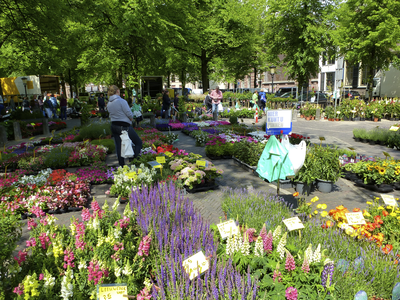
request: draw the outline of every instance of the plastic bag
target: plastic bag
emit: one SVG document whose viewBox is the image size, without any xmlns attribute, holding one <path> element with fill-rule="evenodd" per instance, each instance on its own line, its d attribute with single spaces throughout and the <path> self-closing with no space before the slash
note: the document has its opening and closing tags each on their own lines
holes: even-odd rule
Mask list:
<svg viewBox="0 0 400 300">
<path fill-rule="evenodd" d="M 288 152 L 288 156 L 293 166 L 296 175 L 299 170 L 300 170 L 304 163 L 306 154 L 306 143 L 305 141 L 301 141 L 299 145 L 294 145 L 290 144 L 289 139 L 287 135 L 285 135 L 281 143 L 281 144 Z"/>
<path fill-rule="evenodd" d="M 221 112 L 223 111 L 223 107 L 221 101 L 218 105 L 218 111 Z"/>
<path fill-rule="evenodd" d="M 121 134 L 120 136 L 121 140 L 121 157 L 125 158 L 129 158 L 134 156 L 134 150 L 133 152 L 132 142 L 130 138 L 129 137 L 128 132 L 124 130 Z"/>
</svg>

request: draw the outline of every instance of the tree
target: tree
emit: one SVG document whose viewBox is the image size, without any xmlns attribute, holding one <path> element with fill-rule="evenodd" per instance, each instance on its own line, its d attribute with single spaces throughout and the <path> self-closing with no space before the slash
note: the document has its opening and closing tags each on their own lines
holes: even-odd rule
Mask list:
<svg viewBox="0 0 400 300">
<path fill-rule="evenodd" d="M 267 0 L 268 9 L 266 13 L 266 39 L 267 53 L 270 61 L 278 65 L 283 65 L 290 78 L 297 81 L 300 87 L 308 83 L 311 76 L 316 76 L 319 71 L 319 58 L 321 54 L 328 46 L 331 43 L 330 32 L 333 26 L 328 17 L 333 9 L 334 3 L 322 0 Z M 279 54 L 284 56 L 282 61 L 279 59 Z"/>
<path fill-rule="evenodd" d="M 342 3 L 338 15 L 337 29 L 335 35 L 335 40 L 340 52 L 351 65 L 359 63 L 363 66 L 367 66 L 367 77 L 369 85 L 369 95 L 372 95 L 373 80 L 374 72 L 380 69 L 388 69 L 391 62 L 398 66 L 400 62 L 398 57 L 400 48 L 400 2 L 396 0 L 349 0 Z"/>
</svg>

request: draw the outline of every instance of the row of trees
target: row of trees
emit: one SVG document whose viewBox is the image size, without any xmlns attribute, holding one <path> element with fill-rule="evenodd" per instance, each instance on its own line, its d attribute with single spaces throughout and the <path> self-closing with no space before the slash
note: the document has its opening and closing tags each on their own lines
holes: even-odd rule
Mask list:
<svg viewBox="0 0 400 300">
<path fill-rule="evenodd" d="M 131 85 L 136 85 L 141 75 L 164 75 L 177 74 L 183 83 L 190 81 L 203 81 L 203 89 L 207 89 L 209 80 L 235 82 L 251 72 L 265 71 L 271 64 L 285 65 L 287 74 L 301 85 L 318 73 L 318 58 L 324 50 L 330 55 L 344 55 L 349 62 L 368 66 L 371 83 L 374 70 L 387 67 L 391 61 L 397 63 L 400 38 L 400 3 L 396 0 L 349 0 L 341 3 L 325 0 L 183 0 L 177 1 L 163 0 L 1 0 L 0 8 L 0 78 L 14 75 L 47 74 L 61 75 L 63 81 L 77 87 L 87 82 L 92 82 L 121 85 L 124 78 Z"/>
</svg>

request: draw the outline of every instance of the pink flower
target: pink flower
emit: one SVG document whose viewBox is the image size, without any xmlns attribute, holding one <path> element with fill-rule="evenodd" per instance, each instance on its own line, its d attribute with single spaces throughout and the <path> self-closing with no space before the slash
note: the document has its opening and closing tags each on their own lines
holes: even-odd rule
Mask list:
<svg viewBox="0 0 400 300">
<path fill-rule="evenodd" d="M 90 215 L 89 209 L 85 208 L 84 208 L 81 215 L 82 217 L 82 221 L 86 222 L 90 220 L 91 216 L 91 213 Z"/>
<path fill-rule="evenodd" d="M 308 261 L 306 260 L 308 259 L 304 259 L 301 269 L 302 269 L 304 273 L 309 273 L 310 270 Z"/>
<path fill-rule="evenodd" d="M 148 235 L 144 237 L 143 238 L 141 242 L 140 241 L 139 250 L 137 254 L 140 256 L 144 256 L 143 255 L 147 256 L 149 255 L 149 251 L 151 240 L 152 240 L 150 236 Z"/>
<path fill-rule="evenodd" d="M 64 253 L 64 262 L 67 262 L 63 264 L 64 269 L 67 269 L 69 265 L 70 266 L 73 268 L 75 267 L 74 260 L 75 259 L 74 254 L 72 250 L 65 250 Z"/>
<path fill-rule="evenodd" d="M 90 261 L 88 269 L 88 280 L 91 281 L 93 280 L 95 285 L 96 285 L 100 282 L 103 277 L 108 277 L 109 272 L 108 271 L 107 269 L 103 268 L 101 270 L 97 261 Z"/>
<path fill-rule="evenodd" d="M 250 228 L 246 230 L 246 233 L 248 237 L 249 243 L 252 243 L 254 241 L 253 236 L 256 231 L 254 228 Z"/>
<path fill-rule="evenodd" d="M 46 249 L 46 246 L 51 244 L 50 239 L 47 235 L 47 234 L 48 233 L 44 232 L 39 235 L 39 239 L 41 243 L 41 247 L 44 249 Z"/>
<path fill-rule="evenodd" d="M 14 288 L 13 293 L 15 293 L 19 295 L 22 295 L 24 292 L 24 286 L 21 282 L 17 287 Z"/>
<path fill-rule="evenodd" d="M 44 275 L 42 272 L 39 276 L 39 280 L 43 280 L 44 279 Z"/>
<path fill-rule="evenodd" d="M 23 251 L 19 251 L 18 253 L 18 257 L 14 257 L 14 261 L 15 259 L 20 266 L 22 262 L 26 261 L 27 253 L 28 252 Z"/>
<path fill-rule="evenodd" d="M 296 266 L 295 267 L 295 262 L 293 256 L 289 253 L 291 252 L 287 251 L 287 256 L 285 264 L 285 269 L 289 271 L 291 271 L 295 270 Z"/>
<path fill-rule="evenodd" d="M 143 287 L 145 288 L 139 292 L 141 293 L 137 295 L 137 300 L 146 300 L 151 299 L 152 295 L 150 295 L 150 293 L 147 289 L 147 287 Z"/>
<path fill-rule="evenodd" d="M 282 278 L 281 277 L 282 275 L 280 271 L 276 270 L 274 270 L 273 277 L 273 281 L 275 282 L 276 277 L 278 280 L 278 282 L 281 282 Z"/>
<path fill-rule="evenodd" d="M 36 247 L 36 239 L 33 237 L 27 241 L 26 242 L 26 246 L 29 247 Z"/>
<path fill-rule="evenodd" d="M 285 296 L 287 300 L 297 300 L 298 295 L 297 290 L 296 288 L 292 287 L 288 287 L 286 291 Z"/>
<path fill-rule="evenodd" d="M 30 230 L 37 227 L 37 223 L 33 220 L 35 219 L 29 218 L 27 223 L 27 227 L 29 231 Z"/>
</svg>

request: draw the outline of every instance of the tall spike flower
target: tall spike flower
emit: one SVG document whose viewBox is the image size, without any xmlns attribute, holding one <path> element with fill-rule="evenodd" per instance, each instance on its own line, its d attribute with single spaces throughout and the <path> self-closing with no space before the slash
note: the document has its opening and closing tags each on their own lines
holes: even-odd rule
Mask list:
<svg viewBox="0 0 400 300">
<path fill-rule="evenodd" d="M 313 256 L 312 245 L 311 242 L 305 252 L 305 260 L 306 258 L 308 262 L 310 265 L 313 261 Z"/>
<path fill-rule="evenodd" d="M 240 251 L 241 248 L 243 243 L 242 240 L 241 236 L 242 235 L 238 234 L 236 235 L 235 236 L 235 252 Z"/>
<path fill-rule="evenodd" d="M 267 235 L 265 239 L 265 241 L 263 238 L 264 251 L 268 252 L 266 253 L 271 253 L 273 248 L 273 235 L 271 231 L 272 230 L 270 230 Z"/>
<path fill-rule="evenodd" d="M 244 239 L 244 241 L 241 246 L 240 250 L 242 254 L 246 256 L 249 255 L 250 251 L 250 246 L 248 237 L 247 233 L 244 233 L 243 241 Z"/>
<path fill-rule="evenodd" d="M 284 234 L 279 242 L 277 249 L 277 251 L 280 255 L 280 257 L 282 260 L 285 254 L 285 249 L 287 233 L 286 231 L 285 234 Z"/>
<path fill-rule="evenodd" d="M 289 300 L 297 300 L 298 298 L 298 293 L 296 288 L 292 287 L 288 287 L 286 290 L 285 295 L 286 299 Z"/>
<path fill-rule="evenodd" d="M 334 264 L 332 263 L 328 263 L 330 264 L 325 265 L 321 277 L 321 283 L 322 285 L 325 289 L 331 286 L 333 276 L 334 268 Z"/>
<path fill-rule="evenodd" d="M 255 249 L 254 251 L 256 256 L 263 256 L 264 252 L 263 245 L 263 241 L 261 236 L 259 236 L 256 241 L 255 245 Z"/>
<path fill-rule="evenodd" d="M 321 246 L 322 245 L 318 244 L 317 248 L 314 253 L 313 256 L 313 262 L 320 262 L 321 260 Z"/>
<path fill-rule="evenodd" d="M 282 275 L 280 271 L 278 269 L 274 270 L 273 277 L 273 279 L 274 283 L 276 278 L 278 281 L 279 282 L 281 282 L 282 278 L 281 275 Z"/>
<path fill-rule="evenodd" d="M 251 243 L 255 240 L 253 238 L 255 231 L 256 233 L 256 229 L 252 228 L 250 228 L 246 230 L 246 235 L 247 233 L 249 243 Z"/>
<path fill-rule="evenodd" d="M 285 249 L 286 251 L 286 256 L 285 269 L 289 271 L 289 272 L 295 270 L 296 266 L 295 265 L 295 261 L 293 257 L 289 251 Z"/>
<path fill-rule="evenodd" d="M 302 269 L 304 273 L 309 273 L 310 270 L 308 261 L 306 256 L 305 255 L 303 262 L 301 269 Z"/>
<path fill-rule="evenodd" d="M 264 240 L 267 236 L 267 233 L 265 224 L 264 224 L 260 232 L 259 236 L 261 236 L 263 240 L 264 242 Z"/>
<path fill-rule="evenodd" d="M 273 235 L 273 239 L 277 239 L 281 236 L 282 232 L 281 226 L 279 224 L 275 230 L 274 229 Z"/>
<path fill-rule="evenodd" d="M 228 255 L 234 254 L 235 250 L 235 238 L 233 234 L 232 236 L 231 236 L 227 238 L 226 253 Z"/>
</svg>

